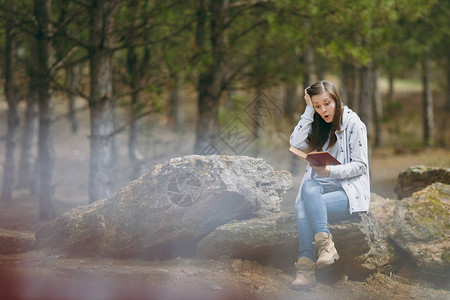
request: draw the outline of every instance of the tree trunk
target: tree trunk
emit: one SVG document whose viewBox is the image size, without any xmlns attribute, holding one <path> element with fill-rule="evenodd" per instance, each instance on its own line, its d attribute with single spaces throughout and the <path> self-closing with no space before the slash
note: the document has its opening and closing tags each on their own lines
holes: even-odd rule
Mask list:
<svg viewBox="0 0 450 300">
<path fill-rule="evenodd" d="M 128 150 L 131 167 L 130 178 L 132 181 L 140 176 L 143 160 L 143 156 L 139 149 L 139 124 L 138 117 L 141 107 L 141 90 L 146 85 L 150 68 L 151 56 L 150 48 L 146 45 L 142 47 L 143 53 L 141 61 L 139 58 L 135 44 L 137 43 L 137 38 L 131 34 L 128 38 L 129 40 L 127 50 L 127 68 L 128 76 L 130 79 L 128 83 L 132 91 L 131 98 L 131 105 L 129 111 L 129 129 Z M 135 16 L 139 14 L 140 6 L 140 2 L 136 0 L 128 1 L 128 7 L 131 13 Z M 138 26 L 138 19 L 136 18 L 130 22 L 134 26 Z M 145 35 L 143 39 L 148 41 L 149 37 Z M 146 19 L 144 19 L 144 26 L 147 25 Z"/>
<path fill-rule="evenodd" d="M 6 149 L 3 176 L 2 192 L 0 198 L 1 201 L 7 202 L 11 201 L 15 178 L 15 152 L 17 140 L 17 129 L 19 121 L 17 104 L 18 104 L 15 93 L 15 69 L 16 57 L 15 34 L 13 31 L 13 26 L 10 21 L 6 21 L 5 35 L 4 78 L 5 81 L 4 88 L 5 97 L 8 104 L 7 119 Z"/>
<path fill-rule="evenodd" d="M 375 137 L 374 142 L 374 146 L 376 147 L 380 147 L 381 145 L 381 138 L 382 134 L 381 125 L 381 120 L 383 112 L 383 108 L 381 95 L 379 89 L 378 83 L 379 75 L 379 69 L 375 66 L 373 70 L 372 83 L 372 102 L 374 105 L 374 116 L 375 130 L 374 135 Z"/>
<path fill-rule="evenodd" d="M 39 108 L 39 122 L 38 145 L 38 176 L 39 180 L 38 191 L 38 196 L 40 207 L 40 219 L 52 219 L 55 215 L 55 211 L 53 206 L 54 186 L 54 148 L 52 136 L 52 114 L 51 103 L 50 80 L 50 66 L 52 62 L 52 51 L 50 39 L 50 20 L 51 0 L 36 0 L 35 5 L 35 9 L 38 28 L 36 36 L 37 45 L 36 50 L 38 58 L 36 64 L 36 69 L 34 73 L 37 77 L 36 79 Z"/>
<path fill-rule="evenodd" d="M 38 59 L 37 52 L 35 51 L 30 51 L 29 58 L 26 66 L 29 79 L 28 91 L 26 99 L 26 107 L 24 121 L 24 125 L 22 130 L 20 159 L 19 161 L 18 182 L 17 189 L 28 189 L 33 194 L 37 194 L 38 189 L 37 184 L 37 168 L 36 149 L 38 137 L 39 124 L 38 119 L 38 97 L 37 88 L 38 84 L 37 79 L 39 77 L 36 68 L 36 63 Z M 36 39 L 31 37 L 29 45 L 30 49 L 36 49 Z"/>
<path fill-rule="evenodd" d="M 138 141 L 138 121 L 136 118 L 138 111 L 140 100 L 139 70 L 138 61 L 138 57 L 134 46 L 127 47 L 127 67 L 130 80 L 129 83 L 131 90 L 133 91 L 131 95 L 131 104 L 129 110 L 129 125 L 128 148 L 128 152 L 131 166 L 130 179 L 131 181 L 139 177 L 143 158 L 139 150 Z M 132 1 L 131 4 L 135 4 L 137 3 Z"/>
<path fill-rule="evenodd" d="M 390 102 L 393 98 L 394 92 L 394 74 L 393 70 L 388 70 L 388 91 L 387 98 Z"/>
<path fill-rule="evenodd" d="M 221 92 L 221 81 L 218 69 L 213 68 L 213 69 L 206 73 L 204 73 L 199 76 L 198 87 L 198 117 L 196 125 L 196 138 L 194 151 L 198 154 L 203 152 L 207 147 L 215 138 L 218 132 L 218 109 Z"/>
<path fill-rule="evenodd" d="M 22 131 L 21 144 L 21 148 L 18 173 L 17 186 L 18 189 L 27 189 L 32 193 L 37 193 L 36 170 L 34 164 L 36 157 L 36 151 L 38 127 L 38 114 L 36 86 L 32 83 L 30 83 L 29 89 L 26 101 L 26 108 L 24 120 L 24 126 Z M 35 80 L 31 74 L 30 80 Z"/>
<path fill-rule="evenodd" d="M 360 101 L 359 106 L 360 110 L 359 114 L 361 119 L 365 124 L 367 129 L 368 142 L 369 150 L 369 156 L 371 152 L 373 132 L 372 127 L 372 118 L 373 120 L 372 107 L 373 107 L 371 99 L 372 99 L 371 95 L 372 95 L 371 91 L 372 77 L 372 68 L 370 64 L 362 67 L 360 75 L 361 75 Z"/>
<path fill-rule="evenodd" d="M 422 72 L 423 94 L 423 114 L 424 130 L 424 134 L 423 138 L 425 146 L 432 146 L 434 143 L 434 124 L 433 105 L 433 101 L 431 85 L 432 65 L 432 61 L 428 50 L 424 54 L 422 65 Z"/>
<path fill-rule="evenodd" d="M 352 79 L 353 67 L 350 63 L 344 62 L 341 64 L 340 83 L 341 87 L 340 90 L 340 94 L 342 102 L 349 106 L 351 108 L 353 108 L 354 104 L 353 94 L 352 91 L 353 83 Z"/>
<path fill-rule="evenodd" d="M 112 183 L 114 167 L 114 115 L 113 78 L 112 49 L 113 37 L 111 33 L 113 28 L 113 16 L 121 1 L 114 1 L 100 0 L 92 2 L 90 26 L 90 100 L 89 98 L 91 127 L 90 134 L 90 163 L 89 186 L 89 199 L 90 203 L 110 196 L 112 191 Z"/>
<path fill-rule="evenodd" d="M 284 111 L 289 123 L 293 126 L 299 121 L 295 119 L 296 112 L 303 112 L 306 104 L 304 103 L 303 96 L 304 90 L 301 91 L 302 96 L 300 98 L 297 94 L 297 85 L 292 83 L 288 83 L 285 87 L 284 100 Z M 298 159 L 294 156 L 290 155 L 290 163 L 289 169 L 292 174 L 297 174 L 298 170 Z M 302 105 L 299 105 L 299 98 Z"/>
<path fill-rule="evenodd" d="M 356 85 L 356 74 L 354 65 L 350 62 L 342 62 L 341 69 L 341 99 L 344 103 L 355 111 L 358 111 L 358 101 Z"/>
<path fill-rule="evenodd" d="M 314 52 L 313 48 L 309 45 L 306 45 L 304 51 L 304 63 L 306 68 L 305 81 L 306 79 L 305 86 L 309 86 L 313 84 L 313 83 L 317 82 L 316 70 L 314 56 Z"/>
<path fill-rule="evenodd" d="M 318 54 L 317 56 L 316 54 L 317 67 L 317 74 L 318 80 L 323 80 L 325 79 L 327 66 L 326 59 L 322 55 Z"/>
<path fill-rule="evenodd" d="M 297 94 L 297 84 L 295 83 L 287 83 L 285 86 L 284 108 L 284 114 L 287 119 L 289 124 L 293 124 L 295 121 L 295 115 L 299 110 L 299 98 Z M 303 89 L 301 92 L 303 96 Z M 301 98 L 303 101 L 303 97 Z"/>
<path fill-rule="evenodd" d="M 66 73 L 67 71 L 66 80 L 66 86 L 69 91 L 73 91 L 77 89 L 80 83 L 81 73 L 81 69 L 82 69 L 80 65 L 77 65 L 67 68 Z M 78 132 L 78 120 L 76 114 L 76 98 L 74 93 L 68 91 L 68 117 L 70 121 L 71 125 L 71 129 L 74 134 Z"/>
<path fill-rule="evenodd" d="M 169 108 L 168 117 L 169 123 L 177 133 L 181 129 L 182 116 L 182 111 L 180 106 L 183 98 L 183 91 L 182 87 L 183 79 L 183 74 L 174 74 L 172 77 L 172 82 L 173 84 L 169 99 Z"/>
<path fill-rule="evenodd" d="M 211 15 L 210 18 L 210 39 L 212 47 L 212 63 L 199 76 L 197 88 L 198 90 L 198 117 L 196 127 L 196 139 L 194 149 L 195 153 L 202 153 L 214 139 L 218 132 L 218 110 L 220 97 L 224 89 L 227 71 L 226 52 L 228 47 L 225 27 L 225 23 L 228 18 L 229 4 L 229 0 L 212 1 L 210 8 Z M 203 21 L 199 21 L 197 27 L 197 40 L 203 43 L 204 39 L 199 33 L 204 34 L 204 29 L 198 27 L 204 25 Z M 205 45 L 198 45 L 201 50 Z"/>
<path fill-rule="evenodd" d="M 446 78 L 447 85 L 446 102 L 446 108 L 447 112 L 450 112 L 450 52 L 447 53 L 447 59 Z"/>
</svg>

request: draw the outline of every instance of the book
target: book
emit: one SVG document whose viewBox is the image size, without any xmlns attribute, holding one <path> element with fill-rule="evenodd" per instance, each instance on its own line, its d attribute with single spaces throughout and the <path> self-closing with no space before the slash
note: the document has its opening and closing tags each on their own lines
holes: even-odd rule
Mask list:
<svg viewBox="0 0 450 300">
<path fill-rule="evenodd" d="M 307 153 L 303 152 L 296 148 L 291 146 L 288 150 L 307 161 L 313 165 L 317 166 L 338 165 L 342 164 L 328 152 L 311 152 L 307 154 Z"/>
</svg>

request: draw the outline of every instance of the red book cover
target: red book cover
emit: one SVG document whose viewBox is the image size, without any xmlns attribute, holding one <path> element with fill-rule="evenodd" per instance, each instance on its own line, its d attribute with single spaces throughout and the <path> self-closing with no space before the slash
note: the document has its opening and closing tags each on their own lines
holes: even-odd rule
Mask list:
<svg viewBox="0 0 450 300">
<path fill-rule="evenodd" d="M 335 158 L 327 152 L 312 152 L 307 154 L 301 151 L 296 148 L 291 146 L 289 150 L 293 153 L 306 160 L 312 164 L 313 165 L 321 166 L 332 165 L 340 165 L 341 163 Z"/>
</svg>

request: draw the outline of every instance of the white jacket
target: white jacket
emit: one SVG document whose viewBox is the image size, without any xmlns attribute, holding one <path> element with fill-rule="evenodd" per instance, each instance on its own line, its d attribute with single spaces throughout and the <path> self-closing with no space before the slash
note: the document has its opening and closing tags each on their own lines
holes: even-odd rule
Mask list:
<svg viewBox="0 0 450 300">
<path fill-rule="evenodd" d="M 336 145 L 339 150 L 337 158 L 342 164 L 333 166 L 328 166 L 330 173 L 328 177 L 340 179 L 341 184 L 349 199 L 349 209 L 350 213 L 356 212 L 369 211 L 370 193 L 370 185 L 368 155 L 367 136 L 366 126 L 360 119 L 357 114 L 344 105 L 343 116 L 343 120 L 340 131 L 336 131 L 337 140 Z M 290 139 L 290 145 L 301 150 L 306 150 L 308 146 L 307 139 L 312 129 L 313 118 L 315 111 L 313 107 L 307 106 L 299 122 L 292 133 Z M 308 162 L 300 188 L 301 189 L 304 181 L 311 178 L 311 168 Z"/>
</svg>

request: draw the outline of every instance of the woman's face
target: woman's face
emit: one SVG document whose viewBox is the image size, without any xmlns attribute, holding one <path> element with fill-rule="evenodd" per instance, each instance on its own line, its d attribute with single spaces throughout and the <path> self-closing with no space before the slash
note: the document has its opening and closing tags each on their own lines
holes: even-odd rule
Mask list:
<svg viewBox="0 0 450 300">
<path fill-rule="evenodd" d="M 312 96 L 311 99 L 316 112 L 322 117 L 324 121 L 328 123 L 332 122 L 335 114 L 335 109 L 336 105 L 335 100 L 327 93 L 329 92 L 324 92 L 324 93 L 317 95 Z"/>
</svg>

